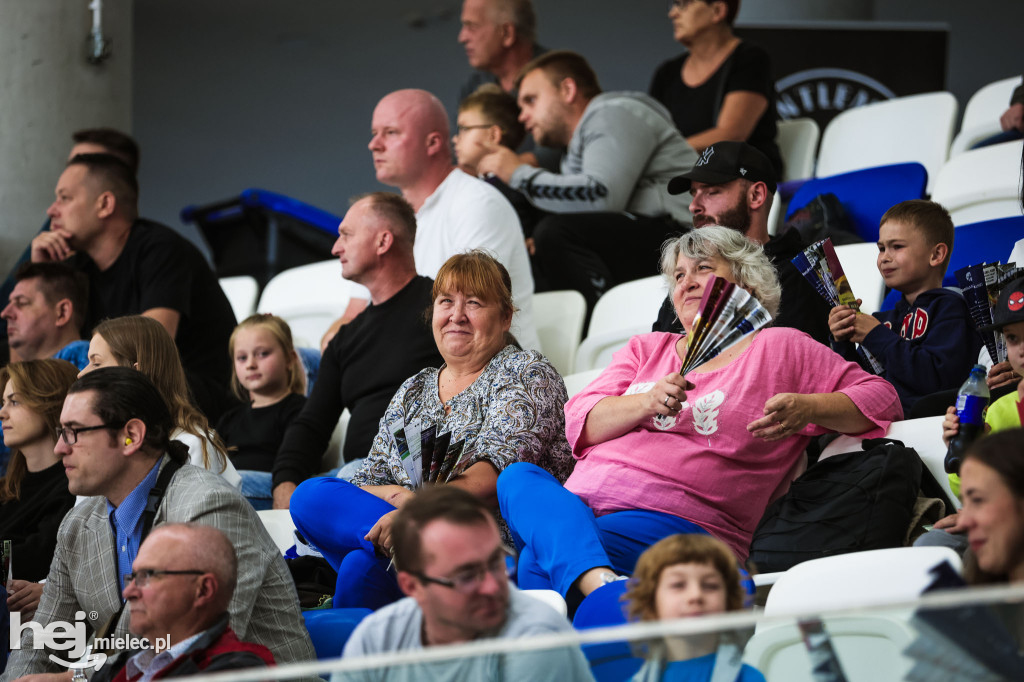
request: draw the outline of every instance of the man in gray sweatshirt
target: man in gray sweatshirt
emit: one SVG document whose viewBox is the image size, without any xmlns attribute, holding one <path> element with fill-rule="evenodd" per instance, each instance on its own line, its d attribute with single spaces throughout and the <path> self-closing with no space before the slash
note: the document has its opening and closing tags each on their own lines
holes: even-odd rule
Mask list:
<svg viewBox="0 0 1024 682">
<path fill-rule="evenodd" d="M 685 198 L 668 194 L 667 181 L 692 167 L 698 156 L 676 129 L 666 108 L 646 95 L 634 92 L 602 93 L 594 72 L 582 56 L 563 50 L 544 54 L 524 66 L 517 83 L 522 122 L 540 146 L 568 146 L 558 174 L 524 164 L 509 150 L 500 149 L 482 159 L 477 169 L 482 173 L 493 173 L 551 215 L 541 221 L 534 232 L 534 261 L 538 277 L 538 290 L 575 289 L 582 292 L 590 309 L 603 292 L 616 284 L 657 273 L 660 244 L 671 234 L 690 228 L 691 218 Z"/>
</svg>

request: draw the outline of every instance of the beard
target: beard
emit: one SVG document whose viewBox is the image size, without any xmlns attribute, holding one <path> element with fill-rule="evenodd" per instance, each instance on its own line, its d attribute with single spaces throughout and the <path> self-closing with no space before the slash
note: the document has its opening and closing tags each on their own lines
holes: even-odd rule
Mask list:
<svg viewBox="0 0 1024 682">
<path fill-rule="evenodd" d="M 711 216 L 707 214 L 702 214 L 694 217 L 693 222 L 694 227 L 702 227 L 710 225 L 717 225 L 738 231 L 742 234 L 746 235 L 750 228 L 752 220 L 750 210 L 746 203 L 741 202 L 716 216 Z"/>
</svg>

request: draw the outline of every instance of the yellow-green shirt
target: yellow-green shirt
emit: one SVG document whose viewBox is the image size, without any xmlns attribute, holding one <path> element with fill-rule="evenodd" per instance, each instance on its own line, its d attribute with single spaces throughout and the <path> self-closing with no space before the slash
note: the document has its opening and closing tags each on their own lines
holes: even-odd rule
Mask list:
<svg viewBox="0 0 1024 682">
<path fill-rule="evenodd" d="M 1018 392 L 1014 391 L 997 400 L 989 406 L 986 414 L 985 421 L 990 428 L 990 433 L 1022 426 L 1017 405 Z M 954 495 L 959 495 L 960 482 L 958 474 L 948 474 L 950 487 Z"/>
</svg>

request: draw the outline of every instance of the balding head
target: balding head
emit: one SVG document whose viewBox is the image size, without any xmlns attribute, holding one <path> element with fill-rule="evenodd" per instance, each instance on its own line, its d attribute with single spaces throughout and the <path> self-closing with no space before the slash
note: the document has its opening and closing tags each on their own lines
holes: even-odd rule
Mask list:
<svg viewBox="0 0 1024 682">
<path fill-rule="evenodd" d="M 214 527 L 191 523 L 163 525 L 153 529 L 139 548 L 133 567 L 136 578 L 125 585 L 124 596 L 130 606 L 130 631 L 153 642 L 156 637 L 169 639 L 169 644 L 173 645 L 210 627 L 227 611 L 237 581 L 237 557 L 231 542 L 223 532 Z"/>
<path fill-rule="evenodd" d="M 451 151 L 449 145 L 449 121 L 444 107 L 434 95 L 424 90 L 408 89 L 393 92 L 383 98 L 374 109 L 371 127 L 370 145 L 378 181 L 401 189 L 418 184 L 424 174 L 441 167 L 447 171 L 451 165 Z"/>
</svg>

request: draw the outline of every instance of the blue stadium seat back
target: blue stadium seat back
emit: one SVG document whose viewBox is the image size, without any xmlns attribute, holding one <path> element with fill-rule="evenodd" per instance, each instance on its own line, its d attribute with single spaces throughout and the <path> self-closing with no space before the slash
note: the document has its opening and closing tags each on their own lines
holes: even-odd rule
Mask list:
<svg viewBox="0 0 1024 682">
<path fill-rule="evenodd" d="M 1024 215 L 978 222 L 956 227 L 954 237 L 954 247 L 943 283 L 944 287 L 960 287 L 954 273 L 961 268 L 986 262 L 997 262 L 1005 263 L 1016 242 L 1024 237 Z M 884 300 L 881 310 L 891 310 L 900 297 L 900 292 L 891 291 Z M 1017 267 L 1024 267 L 1024 263 L 1017 263 Z"/>
<path fill-rule="evenodd" d="M 627 623 L 624 609 L 625 605 L 622 599 L 627 587 L 627 581 L 623 580 L 606 584 L 595 590 L 582 601 L 577 609 L 573 618 L 573 626 L 577 629 L 584 629 L 619 625 Z"/>
<path fill-rule="evenodd" d="M 610 643 L 590 644 L 582 645 L 582 650 L 590 665 L 591 672 L 597 682 L 623 682 L 631 679 L 643 664 L 644 659 L 633 655 L 633 651 L 627 642 L 608 642 Z"/>
<path fill-rule="evenodd" d="M 797 190 L 789 204 L 786 216 L 786 221 L 798 210 L 806 205 L 816 196 L 830 193 L 835 195 L 846 209 L 855 230 L 865 241 L 877 242 L 879 222 L 885 211 L 901 201 L 924 198 L 927 181 L 927 170 L 919 163 L 914 162 L 881 166 L 810 180 Z"/>
<path fill-rule="evenodd" d="M 620 625 L 627 623 L 622 598 L 627 588 L 627 581 L 617 581 L 602 586 L 586 597 L 580 604 L 573 618 L 573 624 L 576 629 L 584 629 Z M 614 682 L 628 679 L 642 666 L 643 660 L 634 656 L 629 643 L 622 641 L 583 645 L 582 649 L 590 664 L 592 673 L 598 682 Z"/>
<path fill-rule="evenodd" d="M 373 612 L 369 609 L 363 608 L 332 608 L 306 611 L 302 614 L 313 645 L 319 660 L 339 658 L 349 637 L 358 624 L 367 616 Z"/>
<path fill-rule="evenodd" d="M 954 246 L 944 280 L 943 286 L 959 286 L 954 273 L 964 267 L 985 262 L 997 262 L 1006 263 L 1015 243 L 1024 237 L 1024 215 L 977 222 L 956 227 L 954 237 Z M 1018 267 L 1024 267 L 1024 263 L 1017 263 Z"/>
</svg>

